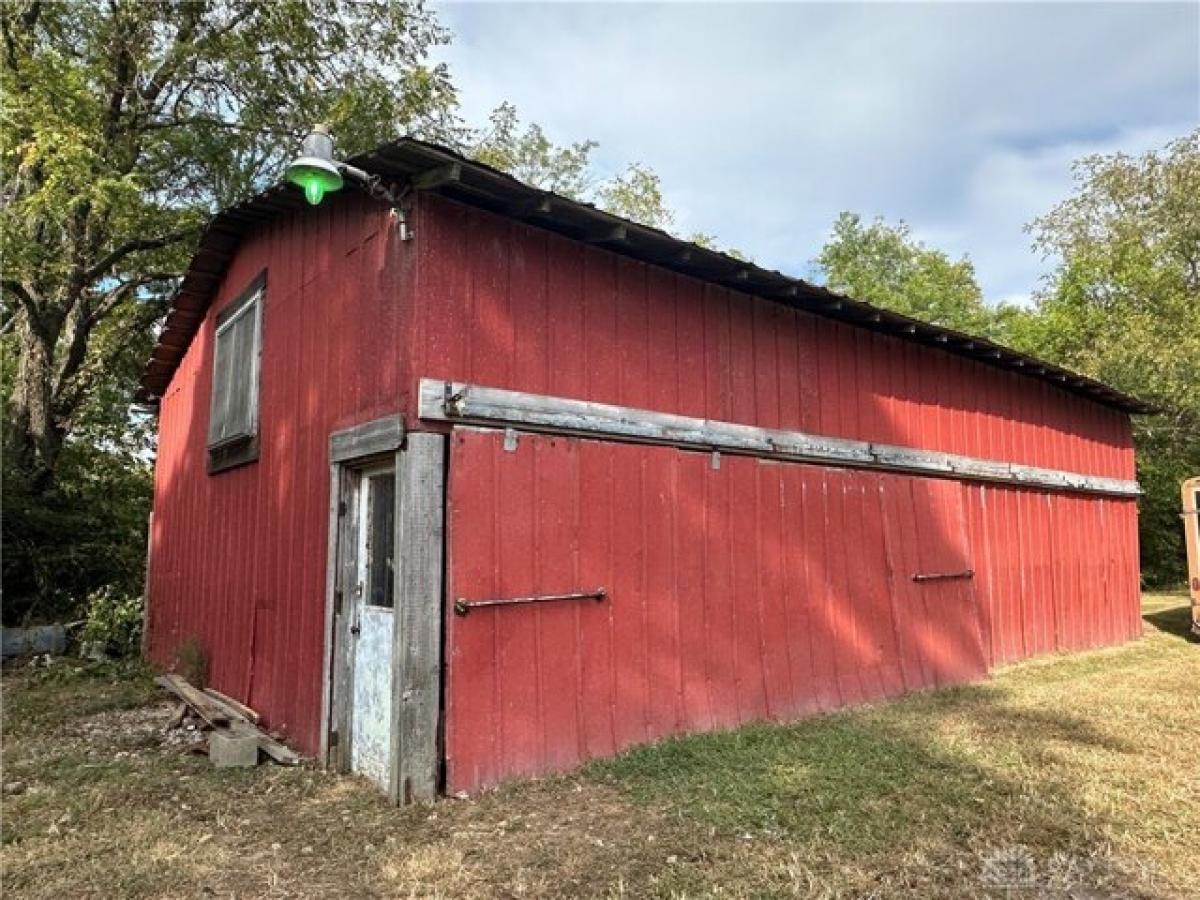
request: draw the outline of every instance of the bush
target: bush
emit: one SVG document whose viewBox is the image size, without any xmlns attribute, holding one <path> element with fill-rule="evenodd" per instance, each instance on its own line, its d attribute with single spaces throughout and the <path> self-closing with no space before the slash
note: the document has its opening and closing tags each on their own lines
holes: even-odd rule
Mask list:
<svg viewBox="0 0 1200 900">
<path fill-rule="evenodd" d="M 143 623 L 143 599 L 111 586 L 89 593 L 87 601 L 87 617 L 81 636 L 82 645 L 97 647 L 109 656 L 119 658 L 132 657 L 140 654 Z"/>
</svg>

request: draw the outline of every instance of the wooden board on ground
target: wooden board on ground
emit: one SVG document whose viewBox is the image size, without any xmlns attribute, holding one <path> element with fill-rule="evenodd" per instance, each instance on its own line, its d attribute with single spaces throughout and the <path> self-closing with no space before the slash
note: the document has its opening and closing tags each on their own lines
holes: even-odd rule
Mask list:
<svg viewBox="0 0 1200 900">
<path fill-rule="evenodd" d="M 178 696 L 214 729 L 225 730 L 254 735 L 261 750 L 278 763 L 284 765 L 299 765 L 303 758 L 280 741 L 263 731 L 258 725 L 258 714 L 247 706 L 212 689 L 199 690 L 178 675 L 168 673 L 155 679 L 156 683 Z"/>
</svg>

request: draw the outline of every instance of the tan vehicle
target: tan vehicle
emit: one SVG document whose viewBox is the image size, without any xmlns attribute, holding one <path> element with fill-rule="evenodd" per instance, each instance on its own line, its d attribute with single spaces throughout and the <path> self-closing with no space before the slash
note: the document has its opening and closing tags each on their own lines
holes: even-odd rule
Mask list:
<svg viewBox="0 0 1200 900">
<path fill-rule="evenodd" d="M 1189 573 L 1188 577 L 1192 608 L 1192 632 L 1200 636 L 1200 476 L 1183 481 L 1182 487 L 1182 511 L 1181 515 L 1184 525 Z"/>
</svg>

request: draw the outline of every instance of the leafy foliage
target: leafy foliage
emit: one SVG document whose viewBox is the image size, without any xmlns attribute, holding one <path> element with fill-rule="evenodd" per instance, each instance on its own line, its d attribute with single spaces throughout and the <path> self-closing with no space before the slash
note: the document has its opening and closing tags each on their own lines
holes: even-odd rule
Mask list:
<svg viewBox="0 0 1200 900">
<path fill-rule="evenodd" d="M 3 620 L 5 625 L 51 621 L 77 617 L 83 613 L 82 599 L 99 586 L 110 585 L 126 594 L 140 594 L 144 574 L 147 518 L 151 492 L 151 473 L 146 462 L 123 451 L 85 440 L 74 440 L 62 451 L 56 480 L 48 487 L 35 487 L 28 472 L 9 453 L 4 455 L 3 578 L 4 591 Z"/>
<path fill-rule="evenodd" d="M 945 253 L 925 246 L 914 238 L 908 225 L 902 221 L 892 227 L 879 218 L 865 225 L 858 214 L 843 212 L 833 226 L 833 234 L 816 259 L 830 289 L 936 324 L 976 333 L 984 330 L 989 317 L 970 259 L 951 260 Z"/>
<path fill-rule="evenodd" d="M 143 604 L 141 595 L 127 593 L 111 585 L 93 592 L 88 596 L 86 621 L 80 638 L 84 645 L 96 646 L 106 655 L 119 659 L 135 656 L 139 653 L 143 626 Z"/>
<path fill-rule="evenodd" d="M 463 149 L 475 159 L 508 172 L 527 184 L 576 200 L 593 203 L 609 212 L 655 228 L 668 230 L 674 226 L 674 215 L 666 204 L 660 177 L 641 163 L 633 163 L 607 180 L 601 180 L 596 174 L 592 157 L 599 144 L 591 139 L 563 145 L 555 145 L 538 124 L 532 123 L 523 128 L 516 107 L 504 102 L 491 114 L 489 127 L 473 134 Z"/>
<path fill-rule="evenodd" d="M 1140 158 L 1123 154 L 1088 156 L 1075 164 L 1076 193 L 1030 226 L 1039 250 L 1060 262 L 1039 303 L 1038 315 L 1018 338 L 1025 347 L 1157 404 L 1163 412 L 1135 420 L 1139 478 L 1145 491 L 1140 507 L 1143 576 L 1153 585 L 1180 581 L 1186 569 L 1182 532 L 1178 522 L 1180 480 L 1200 473 L 1200 133 L 1200 129 Z"/>
<path fill-rule="evenodd" d="M 985 305 L 969 259 L 954 260 L 917 242 L 906 225 L 890 226 L 880 220 L 865 225 L 857 214 L 842 213 L 817 260 L 831 288 L 928 321 L 993 338 L 1001 342 L 1091 376 L 1161 406 L 1161 414 L 1135 419 L 1139 479 L 1144 490 L 1139 516 L 1143 576 L 1150 585 L 1177 583 L 1186 571 L 1182 534 L 1178 522 L 1179 482 L 1200 472 L 1200 134 L 1199 130 L 1139 159 L 1122 154 L 1082 158 L 1075 166 L 1076 193 L 1030 225 L 1036 248 L 1058 265 L 1033 309 Z"/>
</svg>

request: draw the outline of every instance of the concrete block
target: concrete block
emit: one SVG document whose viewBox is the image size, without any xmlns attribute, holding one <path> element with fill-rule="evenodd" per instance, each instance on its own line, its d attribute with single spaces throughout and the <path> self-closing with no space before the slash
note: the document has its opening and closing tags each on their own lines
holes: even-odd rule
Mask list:
<svg viewBox="0 0 1200 900">
<path fill-rule="evenodd" d="M 211 733 L 209 737 L 209 759 L 215 767 L 252 767 L 258 764 L 258 746 L 257 737 L 252 734 L 223 731 L 218 730 Z"/>
</svg>

